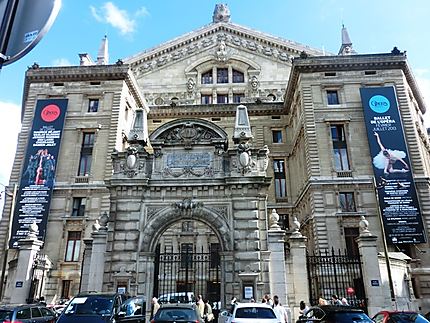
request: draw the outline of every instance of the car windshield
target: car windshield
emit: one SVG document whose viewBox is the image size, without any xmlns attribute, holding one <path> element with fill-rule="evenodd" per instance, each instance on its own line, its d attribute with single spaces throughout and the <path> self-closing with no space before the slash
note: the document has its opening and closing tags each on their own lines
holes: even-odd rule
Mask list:
<svg viewBox="0 0 430 323">
<path fill-rule="evenodd" d="M 12 318 L 12 314 L 13 312 L 9 310 L 0 310 L 0 322 L 6 321 L 10 321 Z"/>
<path fill-rule="evenodd" d="M 70 315 L 72 314 L 77 315 L 108 315 L 112 313 L 114 296 L 104 295 L 91 295 L 89 296 L 75 297 L 69 304 L 65 310 L 63 314 Z"/>
<path fill-rule="evenodd" d="M 272 319 L 277 317 L 271 308 L 257 307 L 242 307 L 244 308 L 239 308 L 237 309 L 235 314 L 235 318 L 249 318 L 268 319 Z"/>
<path fill-rule="evenodd" d="M 156 318 L 161 321 L 195 321 L 197 320 L 196 313 L 194 310 L 185 308 L 164 308 L 157 311 Z"/>
<path fill-rule="evenodd" d="M 121 311 L 127 314 L 125 315 L 127 316 L 140 315 L 145 311 L 146 304 L 145 299 L 144 297 L 134 297 L 126 300 L 121 306 Z"/>
<path fill-rule="evenodd" d="M 417 313 L 392 313 L 390 316 L 390 322 L 397 323 L 404 323 L 414 322 L 421 323 L 428 322 L 426 319 Z"/>
<path fill-rule="evenodd" d="M 373 322 L 365 313 L 355 312 L 336 312 L 331 314 L 333 315 L 329 315 L 333 322 L 340 323 L 364 322 Z"/>
</svg>

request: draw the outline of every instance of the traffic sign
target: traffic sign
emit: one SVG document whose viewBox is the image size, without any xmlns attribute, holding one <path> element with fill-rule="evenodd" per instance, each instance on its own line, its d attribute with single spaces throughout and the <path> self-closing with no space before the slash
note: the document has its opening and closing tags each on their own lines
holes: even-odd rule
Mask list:
<svg viewBox="0 0 430 323">
<path fill-rule="evenodd" d="M 2 22 L 0 33 L 0 37 L 2 37 L 2 45 L 4 41 L 6 49 L 2 48 L 2 53 L 3 65 L 9 64 L 21 58 L 37 45 L 37 44 L 51 27 L 58 13 L 61 6 L 61 0 L 0 0 L 0 15 Z"/>
</svg>

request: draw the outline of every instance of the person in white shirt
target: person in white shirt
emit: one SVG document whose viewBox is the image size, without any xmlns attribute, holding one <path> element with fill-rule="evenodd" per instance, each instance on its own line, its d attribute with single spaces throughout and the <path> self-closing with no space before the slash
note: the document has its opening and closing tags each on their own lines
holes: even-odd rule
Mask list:
<svg viewBox="0 0 430 323">
<path fill-rule="evenodd" d="M 286 310 L 281 304 L 279 301 L 279 298 L 276 294 L 273 299 L 274 305 L 273 304 L 273 309 L 277 317 L 281 323 L 288 323 L 288 316 Z"/>
</svg>

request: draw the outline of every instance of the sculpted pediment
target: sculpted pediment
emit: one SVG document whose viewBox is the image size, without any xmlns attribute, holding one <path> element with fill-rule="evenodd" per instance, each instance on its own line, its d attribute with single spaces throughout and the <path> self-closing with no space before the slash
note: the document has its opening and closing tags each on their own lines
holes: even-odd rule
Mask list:
<svg viewBox="0 0 430 323">
<path fill-rule="evenodd" d="M 205 120 L 197 119 L 179 119 L 166 123 L 151 134 L 150 139 L 151 145 L 156 149 L 166 146 L 182 146 L 186 148 L 190 148 L 195 145 L 208 145 L 217 147 L 223 150 L 227 149 L 228 140 L 227 135 L 224 130 L 213 124 Z"/>
<path fill-rule="evenodd" d="M 253 30 L 236 24 L 225 22 L 219 22 L 210 24 L 200 29 L 176 38 L 173 40 L 138 54 L 132 57 L 125 59 L 125 63 L 130 64 L 133 71 L 138 77 L 164 67 L 167 65 L 178 62 L 199 54 L 204 53 L 212 57 L 214 61 L 224 62 L 232 58 L 239 52 L 248 52 L 281 63 L 290 65 L 293 57 L 298 56 L 303 50 L 309 55 L 323 55 L 322 51 L 314 49 L 304 45 L 259 32 Z"/>
</svg>

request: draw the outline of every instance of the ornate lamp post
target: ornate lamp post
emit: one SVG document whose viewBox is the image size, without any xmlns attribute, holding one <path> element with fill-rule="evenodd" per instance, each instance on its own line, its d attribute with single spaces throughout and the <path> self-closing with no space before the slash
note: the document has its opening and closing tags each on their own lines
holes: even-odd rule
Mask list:
<svg viewBox="0 0 430 323">
<path fill-rule="evenodd" d="M 2 184 L 0 184 L 0 185 L 4 186 L 5 190 L 5 196 L 8 196 L 12 198 L 12 199 L 9 216 L 9 223 L 7 229 L 7 233 L 5 237 L 3 248 L 3 258 L 1 274 L 0 281 L 0 300 L 1 300 L 3 296 L 4 286 L 5 274 L 7 263 L 8 254 L 9 248 L 9 242 L 11 234 L 11 229 L 13 221 L 14 211 L 17 192 L 17 184 L 14 184 L 13 191 L 11 192 L 8 191 L 6 186 Z"/>
</svg>

